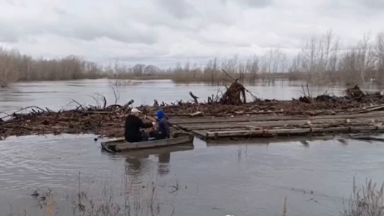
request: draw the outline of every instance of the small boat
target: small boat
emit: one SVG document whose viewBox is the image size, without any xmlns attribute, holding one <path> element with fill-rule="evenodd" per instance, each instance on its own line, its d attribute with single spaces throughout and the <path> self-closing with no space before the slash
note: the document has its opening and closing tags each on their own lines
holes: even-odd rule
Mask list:
<svg viewBox="0 0 384 216">
<path fill-rule="evenodd" d="M 192 143 L 193 141 L 193 137 L 194 136 L 191 135 L 187 136 L 183 136 L 175 138 L 164 139 L 160 140 L 152 140 L 134 143 L 130 143 L 128 142 L 123 138 L 116 139 L 104 142 L 101 142 L 101 146 L 103 150 L 105 150 L 109 152 L 116 152 L 127 151 L 145 149 L 163 147 L 170 146 L 174 146 L 183 144 Z"/>
</svg>

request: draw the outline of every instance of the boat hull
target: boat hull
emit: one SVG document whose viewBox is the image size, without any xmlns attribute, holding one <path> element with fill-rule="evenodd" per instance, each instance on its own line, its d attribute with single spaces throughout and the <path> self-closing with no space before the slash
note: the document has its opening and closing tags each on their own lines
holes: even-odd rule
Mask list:
<svg viewBox="0 0 384 216">
<path fill-rule="evenodd" d="M 101 142 L 101 146 L 103 150 L 105 150 L 109 152 L 115 152 L 130 151 L 144 149 L 163 147 L 180 145 L 183 144 L 192 143 L 193 141 L 193 136 L 183 136 L 181 137 L 173 138 L 158 140 L 154 140 L 141 142 L 133 143 L 126 142 L 125 139 L 117 139 L 104 142 Z"/>
</svg>

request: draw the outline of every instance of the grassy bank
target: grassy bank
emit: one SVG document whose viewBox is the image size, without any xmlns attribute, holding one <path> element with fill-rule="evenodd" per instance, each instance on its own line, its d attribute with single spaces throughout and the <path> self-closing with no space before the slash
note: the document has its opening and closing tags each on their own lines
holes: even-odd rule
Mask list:
<svg viewBox="0 0 384 216">
<path fill-rule="evenodd" d="M 304 42 L 296 54 L 288 54 L 285 50 L 277 48 L 270 48 L 264 55 L 251 57 L 247 59 L 242 59 L 237 56 L 227 59 L 210 59 L 204 66 L 190 63 L 180 64 L 168 69 L 161 69 L 152 65 L 137 64 L 133 66 L 129 66 L 116 62 L 103 66 L 94 62 L 87 61 L 80 57 L 70 56 L 59 59 L 35 59 L 30 56 L 21 54 L 17 51 L 0 49 L 0 87 L 6 87 L 16 81 L 41 81 L 107 78 L 116 79 L 171 79 L 176 82 L 203 82 L 215 84 L 231 79 L 221 71 L 226 70 L 232 77 L 251 82 L 260 79 L 275 80 L 273 79 L 303 80 L 314 85 L 329 85 L 329 83 L 340 83 L 345 84 L 350 83 L 357 84 L 369 81 L 374 81 L 380 83 L 384 82 L 384 31 L 374 36 L 366 35 L 354 46 L 343 47 L 340 38 L 330 31 L 321 36 L 312 38 Z"/>
</svg>

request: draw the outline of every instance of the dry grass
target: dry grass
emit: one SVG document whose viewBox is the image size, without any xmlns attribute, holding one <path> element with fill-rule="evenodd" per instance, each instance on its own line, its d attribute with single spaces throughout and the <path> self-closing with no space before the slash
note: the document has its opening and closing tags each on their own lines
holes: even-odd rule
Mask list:
<svg viewBox="0 0 384 216">
<path fill-rule="evenodd" d="M 160 183 L 156 182 L 157 178 L 153 179 L 151 178 L 143 182 L 146 185 L 134 185 L 132 179 L 128 176 L 123 177 L 120 187 L 117 187 L 108 180 L 106 180 L 100 186 L 98 183 L 95 189 L 92 185 L 94 181 L 92 183 L 84 182 L 79 173 L 78 180 L 78 185 L 77 190 L 67 194 L 63 194 L 47 189 L 36 189 L 31 196 L 37 201 L 37 205 L 43 210 L 45 210 L 45 216 L 53 216 L 56 214 L 63 214 L 85 216 L 108 216 L 129 215 L 148 216 L 165 215 L 174 216 L 175 210 L 172 204 L 178 192 L 181 188 L 176 178 L 176 184 L 162 181 Z M 12 212 L 12 207 L 10 216 L 24 216 L 28 215 L 26 210 L 17 213 Z M 72 213 L 60 212 L 67 205 L 72 209 Z M 163 210 L 164 206 L 168 207 L 168 211 Z M 54 200 L 58 201 L 56 209 Z"/>
<path fill-rule="evenodd" d="M 287 216 L 287 197 L 285 197 L 284 202 L 283 212 L 283 216 Z"/>
<path fill-rule="evenodd" d="M 349 203 L 341 214 L 343 216 L 384 216 L 384 184 L 378 188 L 376 184 L 372 183 L 372 181 L 367 181 L 365 185 L 360 188 L 357 188 L 354 179 L 353 190 Z"/>
</svg>

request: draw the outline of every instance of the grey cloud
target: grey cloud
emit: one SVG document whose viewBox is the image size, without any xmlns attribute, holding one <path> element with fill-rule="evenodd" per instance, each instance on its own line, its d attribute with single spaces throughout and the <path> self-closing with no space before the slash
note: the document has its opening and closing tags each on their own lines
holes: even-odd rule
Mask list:
<svg viewBox="0 0 384 216">
<path fill-rule="evenodd" d="M 65 15 L 69 13 L 65 10 L 61 8 L 56 7 L 52 9 L 54 10 L 54 11 L 60 15 Z"/>
<path fill-rule="evenodd" d="M 30 26 L 25 26 L 25 27 L 18 25 L 17 25 L 10 23 L 6 23 L 6 21 L 4 20 L 0 20 L 0 41 L 4 42 L 17 43 L 23 37 L 32 33 L 33 34 L 37 32 L 37 30 Z"/>
<path fill-rule="evenodd" d="M 18 42 L 18 38 L 14 36 L 11 34 L 5 35 L 1 34 L 0 37 L 0 42 L 11 43 L 16 43 Z"/>
<path fill-rule="evenodd" d="M 358 3 L 363 5 L 368 8 L 379 9 L 383 9 L 384 7 L 384 1 L 382 0 L 357 0 Z"/>
<path fill-rule="evenodd" d="M 15 5 L 15 2 L 12 0 L 5 0 L 8 4 L 13 5 Z"/>
<path fill-rule="evenodd" d="M 323 16 L 325 14 L 333 17 L 344 18 L 347 16 L 353 16 L 374 17 L 379 16 L 382 14 L 380 10 L 384 9 L 384 0 L 341 0 L 339 1 L 330 1 L 317 8 L 316 12 Z"/>
<path fill-rule="evenodd" d="M 95 26 L 83 24 L 80 24 L 76 26 L 71 26 L 69 25 L 64 27 L 62 26 L 58 28 L 51 26 L 51 32 L 64 37 L 70 37 L 87 41 L 95 40 L 104 37 L 117 41 L 125 43 L 138 43 L 151 44 L 156 43 L 156 35 L 150 31 L 145 32 L 132 28 L 126 28 L 125 30 L 121 30 L 114 27 L 104 26 Z"/>
<path fill-rule="evenodd" d="M 30 36 L 35 37 L 44 34 L 53 34 L 58 36 L 78 39 L 86 41 L 90 41 L 105 37 L 113 40 L 125 43 L 134 43 L 153 44 L 157 42 L 156 33 L 149 30 L 138 29 L 131 26 L 124 27 L 122 25 L 121 28 L 109 26 L 105 24 L 98 25 L 83 23 L 58 23 L 58 25 L 52 25 L 28 23 L 24 26 L 18 23 L 10 25 L 0 22 L 0 41 L 16 42 L 22 38 L 25 38 Z"/>
<path fill-rule="evenodd" d="M 251 7 L 255 7 L 259 8 L 260 7 L 264 7 L 269 6 L 273 4 L 273 0 L 243 0 L 242 2 L 247 5 Z"/>
<path fill-rule="evenodd" d="M 269 6 L 273 4 L 274 0 L 221 0 L 222 3 L 226 4 L 230 1 L 239 3 L 243 5 L 245 5 L 251 7 L 257 8 L 261 8 Z"/>
<path fill-rule="evenodd" d="M 95 22 L 89 23 L 84 22 L 81 18 L 77 16 L 59 8 L 54 8 L 55 12 L 57 12 L 60 17 L 60 22 L 54 25 L 49 26 L 49 28 L 46 28 L 47 33 L 52 33 L 56 34 L 60 36 L 69 37 L 89 41 L 94 40 L 105 37 L 113 40 L 125 43 L 135 43 L 152 44 L 157 42 L 156 37 L 156 33 L 149 28 L 150 27 L 139 28 L 132 22 L 124 23 L 112 22 L 114 23 L 106 22 L 99 22 L 98 23 L 96 19 Z"/>
<path fill-rule="evenodd" d="M 188 18 L 195 15 L 197 12 L 193 5 L 184 0 L 160 0 L 156 1 L 158 4 L 160 6 L 173 16 L 177 18 L 182 19 Z"/>
</svg>

